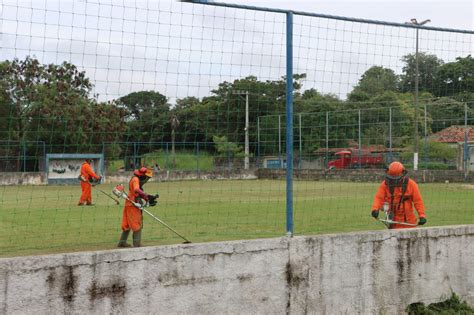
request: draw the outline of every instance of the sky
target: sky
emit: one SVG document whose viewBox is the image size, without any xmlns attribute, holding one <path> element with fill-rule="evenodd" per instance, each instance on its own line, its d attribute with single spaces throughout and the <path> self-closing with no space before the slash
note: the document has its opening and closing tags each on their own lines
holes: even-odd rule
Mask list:
<svg viewBox="0 0 474 315">
<path fill-rule="evenodd" d="M 262 80 L 277 80 L 286 74 L 285 14 L 252 11 L 177 2 L 169 0 L 155 1 L 80 0 L 72 1 L 45 0 L 23 1 L 2 0 L 1 8 L 1 31 L 0 60 L 22 59 L 28 55 L 36 57 L 42 62 L 59 64 L 65 61 L 72 62 L 90 78 L 94 85 L 94 93 L 100 101 L 109 101 L 136 91 L 155 90 L 167 96 L 172 104 L 179 98 L 188 96 L 207 97 L 222 81 L 231 81 L 250 75 Z M 344 99 L 366 70 L 375 65 L 389 68 L 400 74 L 403 70 L 402 56 L 415 52 L 415 29 L 409 28 L 377 25 L 294 15 L 294 73 L 307 73 L 303 89 L 313 88 L 323 93 L 332 93 Z M 229 2 L 325 14 L 403 23 L 413 18 L 420 20 L 432 19 L 428 26 L 473 30 L 473 1 L 390 1 L 386 0 L 370 1 L 246 1 L 234 0 Z M 474 53 L 474 35 L 420 30 L 420 51 L 436 55 L 445 62 L 454 61 L 456 57 Z"/>
<path fill-rule="evenodd" d="M 474 1 L 470 0 L 445 0 L 441 1 L 431 0 L 374 0 L 370 1 L 346 0 L 305 0 L 283 1 L 250 1 L 238 0 L 230 1 L 224 0 L 220 2 L 246 4 L 268 7 L 335 15 L 403 23 L 408 21 L 412 18 L 416 18 L 419 22 L 427 19 L 431 20 L 430 26 L 474 30 Z"/>
</svg>

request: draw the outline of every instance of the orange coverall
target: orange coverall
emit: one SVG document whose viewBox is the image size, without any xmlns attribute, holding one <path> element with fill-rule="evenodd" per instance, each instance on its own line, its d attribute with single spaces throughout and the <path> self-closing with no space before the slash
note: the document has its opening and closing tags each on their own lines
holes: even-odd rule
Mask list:
<svg viewBox="0 0 474 315">
<path fill-rule="evenodd" d="M 392 220 L 394 221 L 417 224 L 417 217 L 415 216 L 413 204 L 420 218 L 425 217 L 425 208 L 420 191 L 416 182 L 409 178 L 404 197 L 403 204 L 400 205 L 400 203 L 402 192 L 402 187 L 394 187 L 393 206 L 394 216 Z M 380 186 L 375 196 L 372 208 L 372 210 L 381 210 L 385 201 L 391 206 L 391 194 L 388 186 L 384 181 Z M 390 229 L 410 228 L 415 226 L 411 226 L 396 224 L 391 224 Z"/>
<path fill-rule="evenodd" d="M 131 229 L 132 231 L 136 232 L 142 229 L 142 214 L 141 210 L 136 207 L 128 200 L 126 200 L 125 205 L 123 211 L 122 223 L 121 227 L 123 231 L 127 231 Z M 136 196 L 138 198 L 140 189 L 139 182 L 139 177 L 133 176 L 129 183 L 129 187 L 128 198 L 131 200 L 136 201 Z"/>
<path fill-rule="evenodd" d="M 94 178 L 98 180 L 100 177 L 93 172 L 92 168 L 88 162 L 84 162 L 81 167 L 80 173 L 84 180 L 81 180 L 80 184 L 81 184 L 82 193 L 78 204 L 81 205 L 85 203 L 89 205 L 92 204 L 91 188 L 92 186 L 90 182 L 90 178 Z"/>
</svg>

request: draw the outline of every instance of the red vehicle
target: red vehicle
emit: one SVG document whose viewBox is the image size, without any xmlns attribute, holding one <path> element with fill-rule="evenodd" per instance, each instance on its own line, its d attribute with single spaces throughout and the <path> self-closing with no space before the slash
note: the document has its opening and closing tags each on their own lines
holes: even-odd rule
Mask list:
<svg viewBox="0 0 474 315">
<path fill-rule="evenodd" d="M 336 159 L 332 160 L 328 162 L 328 169 L 339 169 L 362 168 L 383 168 L 385 164 L 382 154 L 378 153 L 373 153 L 368 150 L 349 149 L 347 150 L 343 150 L 335 153 Z"/>
</svg>

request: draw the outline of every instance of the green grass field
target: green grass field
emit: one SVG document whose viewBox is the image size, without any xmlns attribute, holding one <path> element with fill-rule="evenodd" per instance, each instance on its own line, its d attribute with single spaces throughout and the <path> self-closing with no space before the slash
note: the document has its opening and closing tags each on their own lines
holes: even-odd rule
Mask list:
<svg viewBox="0 0 474 315">
<path fill-rule="evenodd" d="M 115 248 L 119 236 L 123 202 L 118 206 L 110 199 L 94 188 L 93 197 L 94 207 L 76 207 L 80 194 L 80 186 L 0 186 L 0 227 L 3 232 L 0 236 L 0 257 Z M 193 242 L 202 242 L 282 236 L 286 234 L 286 219 L 285 182 L 277 180 L 231 180 L 225 181 L 190 181 L 150 183 L 144 187 L 147 192 L 160 194 L 159 205 L 148 209 Z M 384 229 L 383 225 L 370 217 L 370 208 L 378 183 L 369 183 L 294 181 L 294 235 L 310 235 L 326 233 Z M 474 185 L 451 184 L 424 184 L 419 187 L 426 202 L 428 226 L 474 224 Z M 143 242 L 145 246 L 180 243 L 181 240 L 157 222 L 145 215 L 144 221 Z M 97 187 L 110 193 L 114 185 L 106 184 Z"/>
</svg>

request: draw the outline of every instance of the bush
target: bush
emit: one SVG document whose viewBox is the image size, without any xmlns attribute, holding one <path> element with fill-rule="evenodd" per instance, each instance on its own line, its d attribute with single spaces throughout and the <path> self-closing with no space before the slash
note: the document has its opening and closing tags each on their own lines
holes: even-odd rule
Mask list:
<svg viewBox="0 0 474 315">
<path fill-rule="evenodd" d="M 451 161 L 456 159 L 457 153 L 457 149 L 447 144 L 433 141 L 428 141 L 428 160 L 436 160 Z M 409 147 L 407 151 L 402 153 L 401 156 L 404 160 L 408 160 L 413 158 L 413 151 L 414 153 L 413 147 Z M 423 140 L 420 144 L 419 153 L 419 160 L 425 160 L 425 144 Z"/>
<path fill-rule="evenodd" d="M 461 301 L 459 297 L 454 293 L 452 293 L 451 297 L 444 301 L 430 304 L 426 307 L 423 302 L 412 303 L 406 308 L 406 312 L 410 315 L 433 315 L 437 314 L 452 315 L 457 314 L 461 315 L 474 314 L 474 309 L 465 302 Z"/>
</svg>

